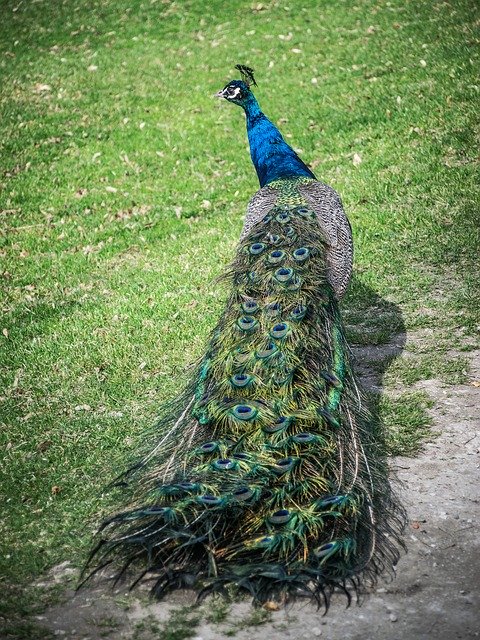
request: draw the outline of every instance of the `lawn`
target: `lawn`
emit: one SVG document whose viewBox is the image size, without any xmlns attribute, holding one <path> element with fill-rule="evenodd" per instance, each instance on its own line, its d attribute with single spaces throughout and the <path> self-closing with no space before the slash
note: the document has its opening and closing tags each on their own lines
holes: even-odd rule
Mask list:
<svg viewBox="0 0 480 640">
<path fill-rule="evenodd" d="M 355 278 L 342 307 L 353 343 L 380 345 L 405 329 L 413 337 L 433 327 L 435 339 L 410 343 L 384 376 L 386 395 L 379 404 L 389 429 L 391 452 L 413 455 L 428 434 L 428 397 L 410 390 L 415 381 L 434 377 L 456 384 L 469 376 L 462 353 L 478 344 L 480 298 L 478 254 L 480 248 L 478 126 L 479 11 L 474 1 L 435 2 L 395 0 L 277 1 L 64 0 L 0 1 L 0 250 L 2 287 L 0 423 L 1 463 L 0 576 L 7 614 L 31 607 L 27 585 L 55 563 L 67 560 L 81 566 L 99 514 L 109 506 L 105 483 L 142 447 L 162 401 L 174 395 L 186 377 L 186 366 L 198 357 L 221 310 L 225 294 L 214 281 L 232 257 L 248 199 L 257 188 L 240 110 L 211 97 L 233 76 L 236 62 L 255 67 L 259 87 L 255 92 L 263 108 L 321 180 L 339 190 L 353 227 L 356 253 Z"/>
</svg>

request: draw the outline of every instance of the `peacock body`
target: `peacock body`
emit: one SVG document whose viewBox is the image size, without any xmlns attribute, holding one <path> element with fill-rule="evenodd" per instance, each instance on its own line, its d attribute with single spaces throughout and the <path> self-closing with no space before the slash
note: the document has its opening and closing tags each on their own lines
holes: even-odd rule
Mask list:
<svg viewBox="0 0 480 640">
<path fill-rule="evenodd" d="M 262 187 L 249 202 L 244 229 L 232 264 L 224 277 L 231 290 L 223 314 L 214 330 L 204 356 L 182 395 L 163 409 L 156 447 L 122 478 L 133 487 L 129 507 L 104 521 L 92 558 L 96 559 L 95 571 L 112 563 L 119 566 L 117 577 L 133 571 L 138 580 L 147 575 L 154 580 L 153 593 L 158 597 L 175 588 L 194 585 L 204 594 L 233 585 L 250 593 L 256 603 L 290 595 L 308 595 L 327 605 L 335 587 L 347 593 L 362 582 L 392 569 L 398 560 L 403 513 L 390 488 L 378 425 L 368 412 L 353 373 L 338 304 L 351 275 L 352 249 L 350 227 L 336 192 L 317 180 L 260 109 L 246 78 L 230 82 L 219 95 L 245 109 L 251 154 Z"/>
</svg>

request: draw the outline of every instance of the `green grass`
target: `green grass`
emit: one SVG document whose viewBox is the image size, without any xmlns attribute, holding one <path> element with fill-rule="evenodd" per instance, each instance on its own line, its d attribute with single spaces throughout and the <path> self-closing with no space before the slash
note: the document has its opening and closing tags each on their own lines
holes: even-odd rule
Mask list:
<svg viewBox="0 0 480 640">
<path fill-rule="evenodd" d="M 171 611 L 168 619 L 161 629 L 154 617 L 144 619 L 137 624 L 132 640 L 148 640 L 152 638 L 160 640 L 187 640 L 197 635 L 196 628 L 200 620 L 200 616 L 196 609 L 188 606 L 184 606 Z"/>
<path fill-rule="evenodd" d="M 251 64 L 257 71 L 260 104 L 321 178 L 340 191 L 353 226 L 356 250 L 355 280 L 343 306 L 354 341 L 378 345 L 402 330 L 430 329 L 452 335 L 461 344 L 479 329 L 478 257 L 480 226 L 478 218 L 478 57 L 474 27 L 480 16 L 474 2 L 337 1 L 271 2 L 210 1 L 66 0 L 62 2 L 1 0 L 0 51 L 0 251 L 2 282 L 1 370 L 2 521 L 2 591 L 28 582 L 55 563 L 69 558 L 79 565 L 89 544 L 89 533 L 108 502 L 101 489 L 142 443 L 143 430 L 152 423 L 161 401 L 175 393 L 187 365 L 199 355 L 221 309 L 224 293 L 212 282 L 233 254 L 247 200 L 258 186 L 247 152 L 241 111 L 211 98 L 233 75 L 235 63 Z M 442 367 L 433 340 L 427 370 L 460 380 L 458 365 Z M 385 413 L 393 434 L 402 420 L 405 404 L 390 403 Z M 415 434 L 395 435 L 398 452 L 408 451 Z M 406 373 L 399 364 L 402 384 L 420 379 L 417 370 Z M 423 407 L 423 400 L 410 399 L 410 412 Z"/>
<path fill-rule="evenodd" d="M 393 399 L 385 395 L 380 399 L 379 407 L 382 417 L 389 426 L 386 441 L 387 449 L 390 455 L 394 456 L 398 455 L 409 456 L 415 455 L 421 447 L 424 440 L 431 438 L 431 419 L 426 410 L 434 404 L 425 392 L 406 392 Z"/>
</svg>

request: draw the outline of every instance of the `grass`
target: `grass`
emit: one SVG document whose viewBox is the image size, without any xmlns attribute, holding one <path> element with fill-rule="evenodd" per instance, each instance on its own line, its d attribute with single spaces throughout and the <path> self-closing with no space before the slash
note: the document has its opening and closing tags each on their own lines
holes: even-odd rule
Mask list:
<svg viewBox="0 0 480 640">
<path fill-rule="evenodd" d="M 379 406 L 382 417 L 389 426 L 386 442 L 387 449 L 390 455 L 394 456 L 398 455 L 409 456 L 415 455 L 421 447 L 423 442 L 431 436 L 431 419 L 426 410 L 432 406 L 432 402 L 426 393 L 417 391 L 405 393 L 393 399 L 386 395 L 380 399 Z"/>
<path fill-rule="evenodd" d="M 131 640 L 148 640 L 154 638 L 160 640 L 187 640 L 197 635 L 196 628 L 200 620 L 200 616 L 196 609 L 188 606 L 184 606 L 172 610 L 167 620 L 161 629 L 157 620 L 152 616 L 142 620 L 137 623 L 135 631 Z"/>
<path fill-rule="evenodd" d="M 431 330 L 455 337 L 457 345 L 475 339 L 479 319 L 478 264 L 478 57 L 474 28 L 480 17 L 475 3 L 365 0 L 239 2 L 66 0 L 62 2 L 1 0 L 0 51 L 0 197 L 2 288 L 0 441 L 2 448 L 1 574 L 6 616 L 18 610 L 16 589 L 65 558 L 81 564 L 94 526 L 109 500 L 102 492 L 105 483 L 141 445 L 144 429 L 152 423 L 160 402 L 174 394 L 188 364 L 199 355 L 222 307 L 223 293 L 212 283 L 233 254 L 247 199 L 258 188 L 246 149 L 243 120 L 239 110 L 210 97 L 231 78 L 237 61 L 256 67 L 259 85 L 257 95 L 265 110 L 321 178 L 340 191 L 353 226 L 356 250 L 355 278 L 343 306 L 352 339 L 365 344 L 381 344 L 402 331 Z M 413 414 L 422 431 L 426 404 L 413 393 L 399 404 L 386 401 L 385 414 L 400 453 L 417 450 L 416 434 L 400 430 Z M 424 357 L 429 376 L 463 381 L 464 365 L 443 363 L 449 340 L 436 347 L 434 339 Z M 411 369 L 401 361 L 392 377 L 408 385 L 422 378 L 422 366 Z"/>
</svg>

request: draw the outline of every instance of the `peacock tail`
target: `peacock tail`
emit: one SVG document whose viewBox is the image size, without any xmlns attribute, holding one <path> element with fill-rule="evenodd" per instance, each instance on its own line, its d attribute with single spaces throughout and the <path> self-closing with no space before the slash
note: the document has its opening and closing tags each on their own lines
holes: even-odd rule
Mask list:
<svg viewBox="0 0 480 640">
<path fill-rule="evenodd" d="M 398 561 L 404 514 L 390 487 L 379 426 L 369 413 L 354 376 L 336 294 L 329 279 L 329 242 L 306 193 L 315 180 L 303 174 L 268 180 L 268 188 L 275 196 L 273 205 L 262 212 L 241 239 L 233 261 L 223 278 L 230 289 L 225 310 L 210 338 L 206 352 L 182 395 L 165 407 L 157 428 L 157 443 L 154 449 L 121 479 L 133 487 L 130 505 L 104 522 L 90 560 L 93 573 L 114 563 L 117 578 L 133 575 L 136 582 L 147 576 L 153 579 L 152 593 L 158 597 L 178 587 L 195 587 L 202 596 L 215 591 L 225 593 L 229 585 L 250 593 L 256 603 L 296 596 L 309 596 L 328 607 L 330 596 L 336 588 L 349 595 L 365 582 L 375 582 L 377 575 L 391 571 Z"/>
</svg>

